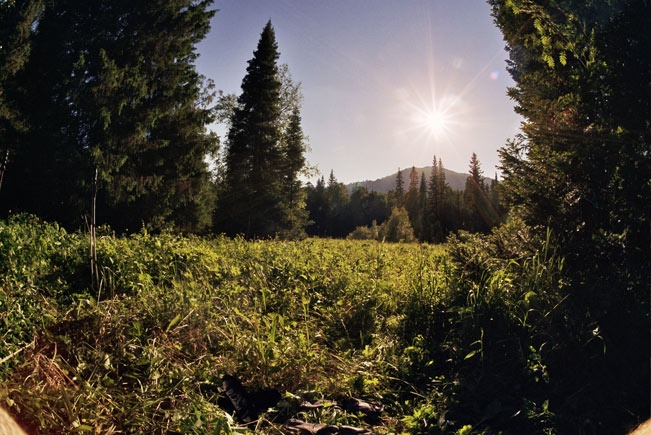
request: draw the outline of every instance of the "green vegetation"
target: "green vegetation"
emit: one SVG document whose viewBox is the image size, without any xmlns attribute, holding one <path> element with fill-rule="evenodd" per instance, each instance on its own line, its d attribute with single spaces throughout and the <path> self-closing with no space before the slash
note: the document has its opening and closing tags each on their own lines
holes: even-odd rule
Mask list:
<svg viewBox="0 0 651 435">
<path fill-rule="evenodd" d="M 5 218 L 10 210 L 26 211 L 76 230 L 95 215 L 90 203 L 96 202 L 97 222 L 110 225 L 118 231 L 136 231 L 145 223 L 150 229 L 175 228 L 181 231 L 201 232 L 211 227 L 215 198 L 206 157 L 218 151 L 219 139 L 204 128 L 215 119 L 210 103 L 212 90 L 197 72 L 194 64 L 198 55 L 195 47 L 209 31 L 211 18 L 210 1 L 166 0 L 145 2 L 92 0 L 83 2 L 41 0 L 24 2 L 4 2 L 0 8 L 0 21 L 16 29 L 8 50 L 0 49 L 0 70 L 12 65 L 3 79 L 0 101 L 0 151 L 2 155 L 2 214 Z"/>
<path fill-rule="evenodd" d="M 219 237 L 211 239 L 142 233 L 122 238 L 98 228 L 99 287 L 92 289 L 88 267 L 88 237 L 21 214 L 0 225 L 0 267 L 3 277 L 0 287 L 0 333 L 3 339 L 0 400 L 26 426 L 46 434 L 78 431 L 146 433 L 215 433 L 244 430 L 216 402 L 223 374 L 235 374 L 250 388 L 278 387 L 284 399 L 248 429 L 276 434 L 290 416 L 308 421 L 371 427 L 378 433 L 553 433 L 569 416 L 554 414 L 553 390 L 566 374 L 548 369 L 565 349 L 567 302 L 563 278 L 564 263 L 548 240 L 538 240 L 520 222 L 512 222 L 487 237 L 461 235 L 446 246 L 312 239 L 299 242 L 249 241 Z M 307 412 L 297 408 L 301 399 L 332 399 L 352 396 L 386 407 L 378 420 L 367 422 L 359 415 L 328 407 Z M 595 331 L 586 347 L 602 351 L 599 333 Z M 635 423 L 635 414 L 617 427 Z"/>
<path fill-rule="evenodd" d="M 406 189 L 404 179 L 408 170 L 398 170 L 395 176 L 394 188 L 386 192 L 369 191 L 363 186 L 353 187 L 350 193 L 345 185 L 337 181 L 332 170 L 327 183 L 323 176 L 317 180 L 316 185 L 309 184 L 305 187 L 306 197 L 306 206 L 311 222 L 305 231 L 310 236 L 329 237 L 376 238 L 377 229 L 373 225 L 389 225 L 395 209 L 406 211 L 412 237 L 421 242 L 434 243 L 444 242 L 448 235 L 461 230 L 466 231 L 487 233 L 506 219 L 506 209 L 501 205 L 497 179 L 486 182 L 477 157 L 473 152 L 464 189 L 453 188 L 447 183 L 442 161 L 434 156 L 431 171 L 423 171 L 419 176 L 415 166 L 408 172 L 409 183 Z M 402 237 L 390 241 L 408 240 Z"/>
<path fill-rule="evenodd" d="M 272 23 L 267 23 L 243 81 L 242 96 L 224 96 L 211 108 L 212 90 L 194 71 L 195 45 L 208 33 L 212 1 L 158 0 L 154 2 L 37 0 L 0 3 L 0 131 L 2 215 L 0 234 L 0 402 L 36 433 L 225 433 L 250 430 L 279 434 L 288 419 L 372 428 L 375 433 L 487 434 L 500 433 L 622 433 L 649 416 L 649 315 L 651 183 L 650 134 L 650 6 L 643 0 L 601 2 L 510 0 L 489 0 L 495 21 L 505 37 L 515 86 L 509 91 L 524 119 L 522 133 L 500 151 L 504 183 L 485 183 L 477 156 L 473 154 L 465 191 L 452 192 L 446 183 L 441 160 L 434 159 L 429 179 L 412 168 L 407 189 L 400 170 L 391 196 L 358 189 L 351 194 L 333 177 L 302 188 L 298 175 L 307 170 L 300 112 L 300 86 L 292 82 L 286 66 L 277 66 L 278 53 Z M 283 399 L 252 425 L 240 427 L 219 400 L 225 374 L 237 375 L 249 389 L 278 388 Z M 375 420 L 332 405 L 305 410 L 302 400 L 340 400 L 353 397 L 384 406 Z M 223 158 L 212 175 L 205 157 L 217 157 L 218 139 L 204 129 L 216 116 L 229 125 Z M 235 234 L 257 237 L 347 236 L 352 240 L 247 240 Z M 447 240 L 443 246 L 390 242 Z M 90 214 L 89 232 L 71 232 Z M 181 236 L 179 232 L 235 235 Z"/>
</svg>

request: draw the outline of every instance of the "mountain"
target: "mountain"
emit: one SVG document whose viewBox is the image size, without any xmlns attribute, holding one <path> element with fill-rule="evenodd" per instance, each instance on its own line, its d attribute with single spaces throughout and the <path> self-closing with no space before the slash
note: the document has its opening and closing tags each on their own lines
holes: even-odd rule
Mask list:
<svg viewBox="0 0 651 435">
<path fill-rule="evenodd" d="M 350 192 L 359 187 L 366 187 L 368 191 L 375 191 L 385 193 L 395 188 L 395 184 L 397 172 L 379 179 L 373 181 L 369 180 L 347 184 L 346 186 Z M 469 174 L 455 172 L 444 168 L 447 184 L 454 190 L 463 190 Z M 409 177 L 411 168 L 401 170 L 405 192 L 409 187 Z M 422 168 L 416 168 L 420 182 L 421 175 L 424 171 L 427 180 L 431 177 L 432 166 Z M 490 184 L 490 179 L 484 179 Z"/>
</svg>

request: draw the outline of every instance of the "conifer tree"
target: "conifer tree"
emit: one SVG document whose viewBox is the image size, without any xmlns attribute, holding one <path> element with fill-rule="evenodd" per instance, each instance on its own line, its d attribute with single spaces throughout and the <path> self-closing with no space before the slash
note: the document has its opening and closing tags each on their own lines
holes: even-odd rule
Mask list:
<svg viewBox="0 0 651 435">
<path fill-rule="evenodd" d="M 329 206 L 326 191 L 326 184 L 323 176 L 322 176 L 317 179 L 316 186 L 308 184 L 307 189 L 306 208 L 308 211 L 311 223 L 308 229 L 309 235 L 326 236 L 327 223 Z"/>
<path fill-rule="evenodd" d="M 279 175 L 282 160 L 279 101 L 280 97 L 280 86 L 277 62 L 279 54 L 274 30 L 270 20 L 263 29 L 257 48 L 247 68 L 247 73 L 242 82 L 242 92 L 238 99 L 238 104 L 231 118 L 231 127 L 228 134 L 225 187 L 219 211 L 226 219 L 224 228 L 230 233 L 242 233 L 248 236 L 266 236 L 275 235 L 280 229 L 281 216 L 277 206 L 282 187 L 282 179 Z"/>
<path fill-rule="evenodd" d="M 428 213 L 430 217 L 430 220 L 438 220 L 440 213 L 440 206 L 441 202 L 439 184 L 438 186 L 439 179 L 437 162 L 436 157 L 434 155 L 431 172 L 428 183 Z"/>
<path fill-rule="evenodd" d="M 426 228 L 427 224 L 426 220 L 427 212 L 427 182 L 426 177 L 424 172 L 422 172 L 420 178 L 418 193 L 418 229 L 417 234 L 420 241 L 429 241 L 429 233 Z"/>
<path fill-rule="evenodd" d="M 393 194 L 394 202 L 394 206 L 399 208 L 404 207 L 405 199 L 404 182 L 402 173 L 399 167 L 396 175 L 395 184 L 395 188 Z"/>
<path fill-rule="evenodd" d="M 299 176 L 305 167 L 306 163 L 305 154 L 305 140 L 301 125 L 301 120 L 299 109 L 295 108 L 290 117 L 288 126 L 284 136 L 284 164 L 285 164 L 283 176 L 283 197 L 281 203 L 284 215 L 283 230 L 288 236 L 294 238 L 303 236 L 308 219 L 308 213 L 305 207 L 305 193 Z"/>
<path fill-rule="evenodd" d="M 299 87 L 289 80 L 286 67 L 279 69 L 277 62 L 279 54 L 273 27 L 270 20 L 263 30 L 256 50 L 247 68 L 247 73 L 242 82 L 242 91 L 232 112 L 225 160 L 226 172 L 219 210 L 222 230 L 232 234 L 240 233 L 250 237 L 266 237 L 281 234 L 301 234 L 307 222 L 298 176 L 305 166 L 305 147 L 298 108 L 300 97 Z M 289 82 L 290 86 L 283 87 L 283 82 Z"/>
<path fill-rule="evenodd" d="M 415 167 L 413 165 L 409 174 L 409 186 L 406 194 L 405 195 L 405 207 L 408 213 L 412 227 L 416 236 L 420 239 L 421 231 L 421 222 L 419 203 L 419 177 Z"/>
<path fill-rule="evenodd" d="M 497 224 L 496 213 L 489 198 L 480 163 L 476 153 L 473 152 L 471 158 L 469 166 L 469 175 L 467 179 L 464 194 L 466 212 L 468 213 L 468 224 L 471 230 L 485 232 Z"/>
<path fill-rule="evenodd" d="M 346 225 L 347 217 L 346 213 L 349 200 L 349 195 L 345 185 L 337 180 L 332 169 L 331 170 L 326 190 L 326 194 L 328 202 L 327 234 L 336 237 L 342 237 L 348 234 L 349 230 Z"/>
<path fill-rule="evenodd" d="M 558 253 L 565 258 L 568 285 L 563 317 L 566 324 L 561 332 L 565 345 L 546 359 L 551 373 L 555 373 L 548 396 L 564 432 L 575 433 L 587 430 L 583 423 L 588 421 L 602 433 L 621 433 L 634 423 L 633 416 L 649 417 L 649 286 L 651 270 L 648 266 L 651 241 L 651 95 L 649 87 L 651 80 L 651 5 L 645 0 L 589 2 L 575 0 L 544 2 L 528 0 L 490 0 L 496 23 L 503 33 L 509 55 L 509 70 L 516 84 L 508 92 L 516 104 L 516 111 L 524 117 L 523 133 L 507 143 L 500 153 L 503 178 L 502 191 L 513 212 L 543 235 L 548 228 L 557 239 Z M 601 343 L 598 349 L 589 347 L 597 338 Z"/>
<path fill-rule="evenodd" d="M 450 189 L 446 181 L 444 169 L 441 159 L 433 158 L 431 173 L 427 185 L 427 207 L 426 205 L 428 239 L 432 241 L 439 242 L 445 238 L 446 232 L 452 229 L 450 226 L 451 214 L 449 209 L 451 205 L 447 199 L 448 194 Z"/>
<path fill-rule="evenodd" d="M 210 178 L 204 157 L 218 148 L 216 138 L 205 133 L 204 128 L 212 119 L 210 108 L 201 106 L 203 87 L 194 65 L 196 57 L 195 46 L 207 34 L 213 11 L 208 10 L 211 1 L 174 0 L 162 1 L 90 0 L 86 2 L 46 0 L 44 11 L 35 25 L 32 55 L 17 80 L 19 88 L 25 89 L 21 107 L 29 115 L 30 131 L 20 137 L 20 151 L 10 166 L 9 207 L 36 213 L 75 227 L 88 212 L 93 189 L 93 173 L 98 172 L 98 213 L 100 223 L 107 223 L 119 230 L 137 230 L 144 224 L 153 229 L 170 226 L 192 231 L 204 229 L 210 224 Z"/>
</svg>

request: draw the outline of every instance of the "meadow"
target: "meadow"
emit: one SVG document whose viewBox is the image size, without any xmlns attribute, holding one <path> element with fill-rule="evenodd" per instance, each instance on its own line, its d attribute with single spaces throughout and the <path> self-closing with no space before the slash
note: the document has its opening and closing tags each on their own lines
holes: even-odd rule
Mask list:
<svg viewBox="0 0 651 435">
<path fill-rule="evenodd" d="M 20 215 L 0 224 L 0 334 L 5 345 L 0 350 L 0 403 L 32 433 L 288 433 L 288 419 L 361 428 L 378 433 L 554 433 L 559 421 L 551 403 L 554 380 L 547 366 L 563 343 L 557 340 L 564 308 L 563 260 L 557 257 L 548 240 L 536 240 L 524 226 L 515 221 L 484 237 L 462 234 L 444 245 L 394 244 L 372 241 L 309 239 L 302 241 L 249 241 L 239 238 L 182 236 L 165 233 L 116 236 L 107 228 L 97 229 L 97 280 L 91 280 L 88 234 L 69 232 L 31 216 Z M 218 402 L 223 393 L 221 378 L 227 374 L 237 376 L 248 390 L 275 388 L 281 393 L 281 401 L 246 426 Z M 352 397 L 384 407 L 374 418 L 330 404 Z M 326 405 L 307 409 L 300 403 L 320 401 Z"/>
</svg>

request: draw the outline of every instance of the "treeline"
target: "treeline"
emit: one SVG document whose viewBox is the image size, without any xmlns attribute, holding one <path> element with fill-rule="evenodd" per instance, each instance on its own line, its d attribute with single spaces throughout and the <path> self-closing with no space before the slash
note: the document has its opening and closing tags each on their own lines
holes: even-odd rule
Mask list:
<svg viewBox="0 0 651 435">
<path fill-rule="evenodd" d="M 301 177 L 309 171 L 300 113 L 302 98 L 300 83 L 293 82 L 287 66 L 278 64 L 279 54 L 273 26 L 268 22 L 250 59 L 240 95 L 216 94 L 212 82 L 196 73 L 196 45 L 207 35 L 215 11 L 210 9 L 213 0 L 183 0 L 146 2 L 93 0 L 81 3 L 70 0 L 32 0 L 1 3 L 0 88 L 0 213 L 29 212 L 72 229 L 106 224 L 119 232 L 173 230 L 183 232 L 241 234 L 247 237 L 301 238 L 307 236 L 346 237 L 358 227 L 373 227 L 408 215 L 404 232 L 387 239 L 441 241 L 452 230 L 486 231 L 503 219 L 497 203 L 496 183 L 486 187 L 475 155 L 465 191 L 452 191 L 445 182 L 440 160 L 429 178 L 416 179 L 413 170 L 406 188 L 399 171 L 394 191 L 387 195 L 360 189 L 350 193 L 331 175 L 327 185 L 322 177 L 315 185 L 302 186 Z M 207 127 L 215 121 L 228 126 L 222 142 Z"/>
<path fill-rule="evenodd" d="M 487 187 L 474 154 L 465 191 L 452 191 L 445 182 L 441 161 L 435 161 L 432 176 L 417 178 L 413 169 L 406 184 L 399 170 L 395 189 L 387 195 L 358 189 L 350 193 L 333 177 L 305 187 L 300 180 L 310 169 L 305 157 L 307 145 L 301 126 L 301 90 L 292 79 L 287 65 L 278 65 L 279 51 L 271 21 L 264 28 L 244 76 L 241 95 L 216 94 L 212 82 L 196 73 L 196 45 L 207 35 L 215 11 L 210 9 L 213 0 L 183 0 L 146 2 L 93 0 L 81 3 L 70 0 L 32 0 L 1 3 L 0 86 L 0 213 L 4 218 L 13 212 L 29 212 L 73 230 L 105 224 L 120 232 L 172 230 L 189 233 L 222 233 L 252 237 L 301 238 L 307 236 L 346 237 L 358 227 L 397 226 L 405 230 L 389 234 L 386 240 L 442 241 L 448 233 L 461 229 L 485 232 L 502 220 L 504 212 L 498 207 L 496 181 Z M 207 127 L 215 121 L 228 126 L 222 142 Z"/>
<path fill-rule="evenodd" d="M 363 187 L 354 188 L 350 194 L 344 184 L 339 182 L 331 171 L 328 181 L 323 177 L 317 180 L 316 185 L 308 184 L 306 204 L 311 221 L 307 229 L 308 234 L 314 236 L 382 239 L 393 241 L 441 242 L 452 232 L 462 230 L 485 233 L 505 219 L 506 211 L 499 201 L 498 179 L 494 179 L 487 183 L 477 156 L 473 153 L 470 162 L 468 178 L 464 190 L 452 189 L 446 181 L 442 160 L 434 155 L 432 169 L 428 177 L 424 172 L 419 175 L 414 166 L 408 173 L 408 185 L 404 186 L 406 170 L 397 170 L 394 189 L 386 193 L 370 191 Z"/>
</svg>

